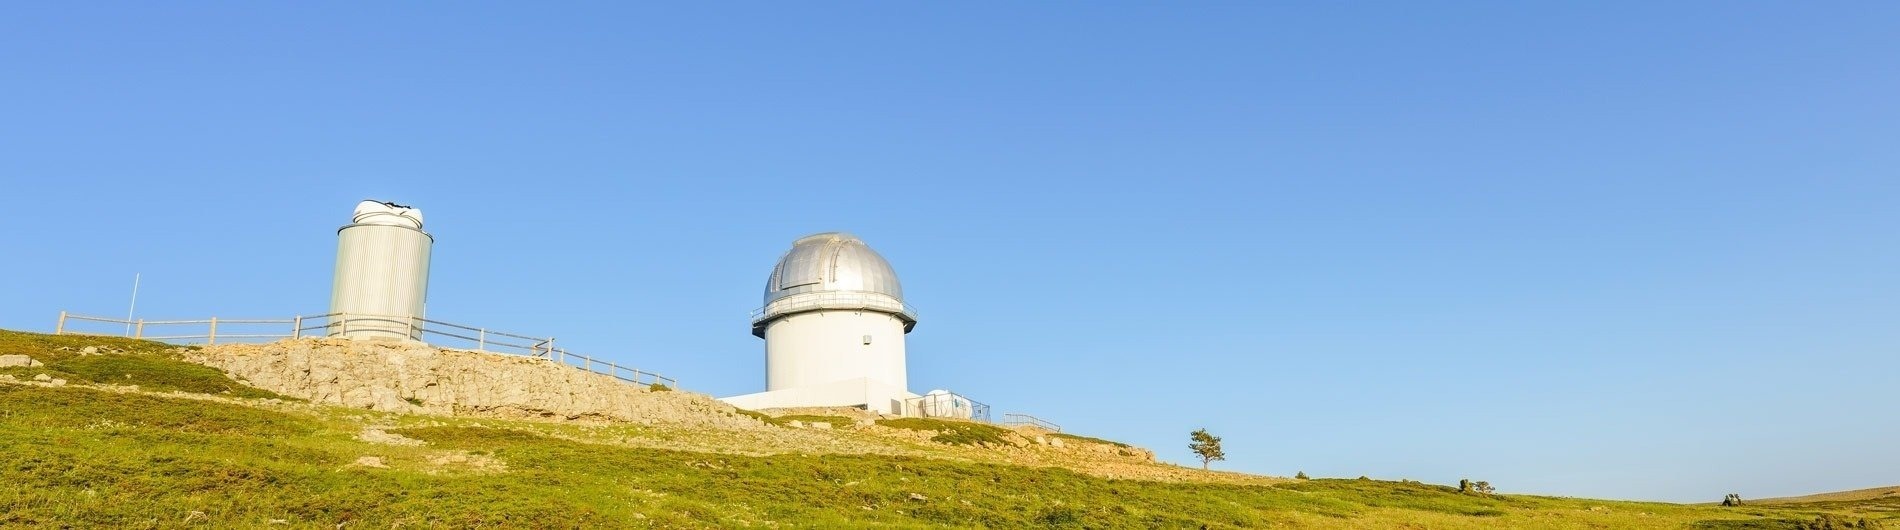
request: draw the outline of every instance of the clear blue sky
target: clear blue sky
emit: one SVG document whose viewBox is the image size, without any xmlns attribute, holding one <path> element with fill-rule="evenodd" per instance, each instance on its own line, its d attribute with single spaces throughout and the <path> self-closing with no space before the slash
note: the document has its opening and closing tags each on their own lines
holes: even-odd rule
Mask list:
<svg viewBox="0 0 1900 530">
<path fill-rule="evenodd" d="M 1081 4 L 734 3 L 671 7 L 577 4 L 52 3 L 0 6 L 1 327 L 49 331 L 59 310 L 122 315 L 132 274 L 144 273 L 140 317 L 277 316 L 326 310 L 336 230 L 359 198 L 388 199 L 423 207 L 436 238 L 430 316 L 560 338 L 566 345 L 679 377 L 690 389 L 725 396 L 761 389 L 764 353 L 746 325 L 772 263 L 798 235 L 838 229 L 858 233 L 893 262 L 923 319 L 909 339 L 912 390 L 947 388 L 1087 434 L 1127 440 L 1187 462 L 1187 432 L 1203 426 L 1226 439 L 1231 469 L 1268 474 L 1490 481 L 1511 492 L 1700 501 L 1900 484 L 1900 400 L 1900 12 L 1900 4 L 1863 2 Z"/>
</svg>

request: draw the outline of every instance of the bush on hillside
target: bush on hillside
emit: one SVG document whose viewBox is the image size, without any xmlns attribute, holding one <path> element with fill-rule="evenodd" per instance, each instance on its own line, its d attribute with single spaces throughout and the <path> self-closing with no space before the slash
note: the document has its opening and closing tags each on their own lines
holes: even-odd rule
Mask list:
<svg viewBox="0 0 1900 530">
<path fill-rule="evenodd" d="M 1466 493 L 1488 495 L 1494 493 L 1494 487 L 1486 481 L 1472 481 L 1468 479 L 1460 479 L 1458 492 L 1462 493 Z"/>
</svg>

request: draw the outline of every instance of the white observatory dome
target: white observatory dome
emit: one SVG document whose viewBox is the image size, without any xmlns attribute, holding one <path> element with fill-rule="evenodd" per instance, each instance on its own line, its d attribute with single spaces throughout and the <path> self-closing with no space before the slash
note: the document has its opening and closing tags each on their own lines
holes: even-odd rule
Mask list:
<svg viewBox="0 0 1900 530">
<path fill-rule="evenodd" d="M 895 271 L 885 259 L 856 236 L 840 232 L 827 232 L 799 238 L 777 263 L 768 279 L 763 298 L 764 306 L 757 312 L 753 323 L 755 335 L 763 336 L 763 328 L 773 319 L 790 314 L 823 309 L 865 309 L 894 314 L 903 320 L 907 333 L 915 324 L 915 314 L 903 301 L 902 289 Z"/>
<path fill-rule="evenodd" d="M 776 264 L 765 289 L 764 300 L 766 304 L 795 294 L 823 291 L 849 291 L 882 294 L 901 301 L 902 292 L 896 273 L 885 259 L 853 234 L 830 232 L 803 237 L 795 241 L 793 247 Z"/>
<path fill-rule="evenodd" d="M 371 200 L 363 200 L 354 208 L 352 224 L 399 226 L 417 229 L 421 229 L 423 225 L 423 218 L 419 209 L 390 202 Z"/>
</svg>

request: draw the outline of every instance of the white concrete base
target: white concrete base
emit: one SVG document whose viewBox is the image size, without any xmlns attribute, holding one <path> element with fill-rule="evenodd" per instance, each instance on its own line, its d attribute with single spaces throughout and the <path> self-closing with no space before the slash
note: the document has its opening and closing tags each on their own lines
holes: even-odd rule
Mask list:
<svg viewBox="0 0 1900 530">
<path fill-rule="evenodd" d="M 721 398 L 721 401 L 739 408 L 750 410 L 803 407 L 862 407 L 869 411 L 886 414 L 904 415 L 904 400 L 919 397 L 902 389 L 867 378 L 857 378 L 829 383 Z"/>
</svg>

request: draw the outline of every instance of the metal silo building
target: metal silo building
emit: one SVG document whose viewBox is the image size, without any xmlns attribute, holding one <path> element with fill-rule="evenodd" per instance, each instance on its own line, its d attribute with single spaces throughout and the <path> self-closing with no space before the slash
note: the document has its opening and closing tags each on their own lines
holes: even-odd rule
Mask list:
<svg viewBox="0 0 1900 530">
<path fill-rule="evenodd" d="M 336 314 L 328 328 L 328 335 L 355 338 L 420 340 L 420 328 L 426 301 L 432 236 L 423 231 L 423 217 L 418 209 L 389 202 L 366 200 L 356 206 L 351 222 L 338 230 L 339 241 L 330 312 Z"/>
<path fill-rule="evenodd" d="M 753 313 L 751 333 L 765 340 L 766 392 L 725 398 L 726 402 L 748 409 L 803 407 L 858 406 L 883 413 L 902 414 L 904 399 L 917 397 L 907 391 L 905 336 L 917 323 L 916 313 L 905 303 L 897 276 L 889 262 L 854 235 L 832 232 L 798 238 L 773 269 L 767 281 L 762 307 Z"/>
</svg>

